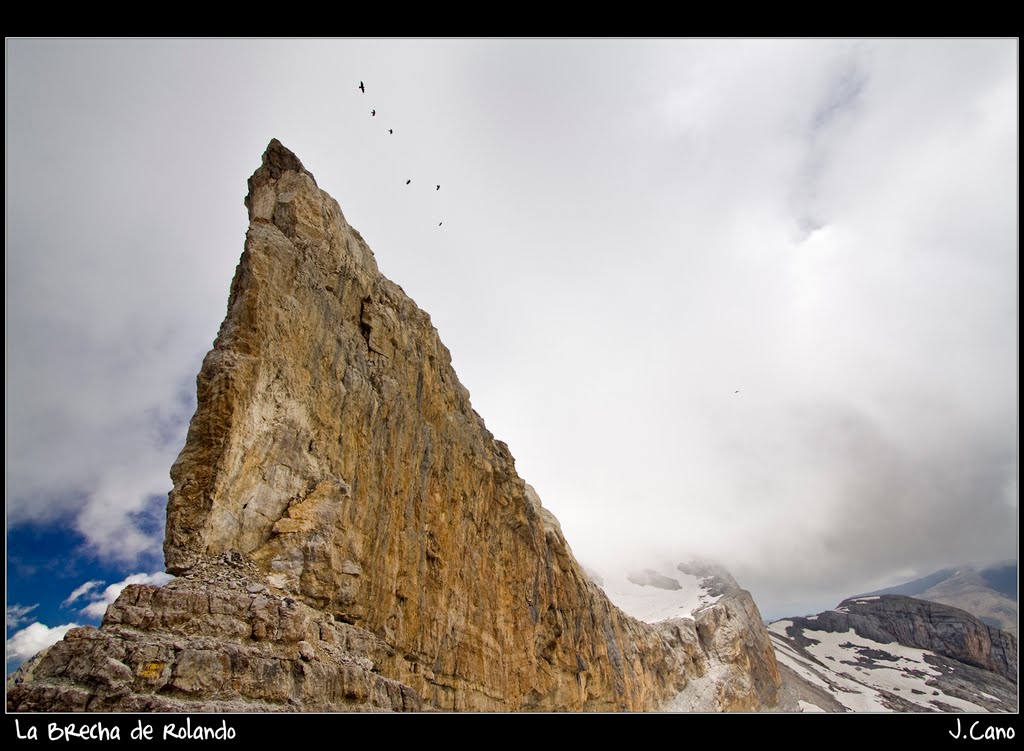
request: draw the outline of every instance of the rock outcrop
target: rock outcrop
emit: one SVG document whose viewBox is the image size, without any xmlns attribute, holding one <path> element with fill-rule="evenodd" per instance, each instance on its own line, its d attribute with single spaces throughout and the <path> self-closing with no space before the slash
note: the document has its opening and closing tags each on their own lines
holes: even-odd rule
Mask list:
<svg viewBox="0 0 1024 751">
<path fill-rule="evenodd" d="M 965 611 L 935 603 L 898 595 L 850 597 L 833 610 L 806 617 L 795 617 L 772 623 L 770 629 L 786 690 L 804 704 L 826 711 L 1017 711 L 1017 645 L 1015 636 L 986 625 Z"/>
<path fill-rule="evenodd" d="M 987 625 L 964 610 L 936 603 L 898 595 L 883 595 L 872 597 L 863 596 L 844 600 L 836 609 L 818 614 L 812 622 L 800 617 L 790 619 L 796 628 L 808 626 L 816 630 L 837 633 L 852 630 L 859 635 L 878 642 L 892 642 L 929 651 L 1000 675 L 1015 683 L 1017 679 L 1017 640 L 1010 634 Z"/>
<path fill-rule="evenodd" d="M 967 565 L 941 570 L 921 579 L 892 587 L 867 593 L 863 596 L 898 594 L 939 603 L 967 611 L 988 625 L 1017 636 L 1018 617 L 1017 590 L 1016 586 L 1018 574 L 1016 560 L 1003 562 L 980 568 Z"/>
<path fill-rule="evenodd" d="M 702 625 L 691 620 L 647 625 L 617 610 L 578 565 L 555 519 L 516 472 L 513 456 L 476 414 L 429 317 L 399 287 L 381 275 L 369 247 L 294 154 L 273 140 L 248 185 L 249 231 L 231 290 L 227 316 L 198 376 L 198 406 L 184 448 L 173 468 L 164 547 L 167 569 L 180 577 L 164 588 L 129 586 L 108 612 L 100 629 L 74 629 L 8 696 L 9 709 L 242 709 L 643 710 L 658 708 L 699 679 L 733 677 L 693 708 L 754 710 L 776 706 L 780 678 L 771 651 L 751 657 L 747 648 L 758 640 L 732 626 L 744 602 L 712 608 Z M 764 630 L 754 608 L 743 621 Z"/>
<path fill-rule="evenodd" d="M 749 695 L 772 695 L 781 680 L 769 634 L 763 626 L 760 613 L 749 592 L 743 590 L 728 572 L 714 564 L 694 561 L 676 564 L 662 561 L 650 567 L 639 567 L 617 571 L 588 569 L 590 576 L 603 590 L 614 604 L 630 616 L 662 628 L 676 621 L 684 628 L 695 627 L 702 651 L 708 656 L 709 671 L 666 704 L 665 709 L 684 711 L 732 706 Z M 784 699 L 776 702 L 776 709 L 796 711 L 797 705 Z"/>
<path fill-rule="evenodd" d="M 8 708 L 18 711 L 78 711 L 259 712 L 301 709 L 312 711 L 419 710 L 423 704 L 411 689 L 378 673 L 375 665 L 393 656 L 391 648 L 369 632 L 337 621 L 293 598 L 270 592 L 256 567 L 237 553 L 205 559 L 166 586 L 130 585 L 107 610 L 101 629 L 78 627 L 40 656 L 29 676 L 15 675 L 8 685 Z"/>
</svg>

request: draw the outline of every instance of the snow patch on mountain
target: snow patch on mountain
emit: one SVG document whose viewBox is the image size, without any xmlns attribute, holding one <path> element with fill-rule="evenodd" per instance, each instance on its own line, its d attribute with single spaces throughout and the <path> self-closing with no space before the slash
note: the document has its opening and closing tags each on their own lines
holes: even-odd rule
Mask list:
<svg viewBox="0 0 1024 751">
<path fill-rule="evenodd" d="M 808 713 L 824 713 L 826 710 L 823 709 L 814 704 L 807 702 L 803 700 L 799 700 L 798 702 L 801 712 Z"/>
<path fill-rule="evenodd" d="M 792 620 L 780 620 L 769 625 L 768 629 L 776 650 L 776 659 L 812 684 L 828 690 L 847 710 L 861 712 L 888 712 L 902 708 L 903 701 L 916 706 L 923 710 L 982 712 L 989 711 L 984 707 L 945 692 L 935 680 L 944 674 L 927 659 L 936 660 L 936 655 L 929 651 L 893 643 L 881 643 L 860 636 L 852 630 L 844 632 L 804 631 L 799 647 L 787 632 L 787 628 L 794 625 Z"/>
<path fill-rule="evenodd" d="M 713 577 L 687 573 L 671 566 L 662 566 L 655 569 L 645 569 L 641 572 L 601 574 L 601 586 L 613 604 L 631 616 L 645 622 L 654 623 L 675 618 L 693 618 L 695 613 L 717 603 L 723 597 L 720 588 L 715 586 Z"/>
</svg>

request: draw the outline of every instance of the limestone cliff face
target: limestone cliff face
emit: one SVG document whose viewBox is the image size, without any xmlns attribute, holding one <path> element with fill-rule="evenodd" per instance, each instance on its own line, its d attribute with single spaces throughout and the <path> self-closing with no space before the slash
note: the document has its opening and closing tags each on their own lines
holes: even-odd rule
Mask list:
<svg viewBox="0 0 1024 751">
<path fill-rule="evenodd" d="M 235 554 L 255 565 L 255 585 L 306 610 L 306 624 L 287 637 L 243 616 L 261 609 L 251 592 L 236 593 L 237 628 L 224 634 L 217 618 L 208 637 L 235 651 L 255 640 L 302 676 L 320 664 L 336 695 L 345 698 L 324 640 L 358 653 L 376 644 L 365 664 L 366 707 L 489 710 L 642 710 L 655 708 L 722 664 L 721 623 L 707 622 L 703 637 L 691 621 L 650 626 L 619 612 L 581 569 L 553 517 L 516 472 L 513 457 L 476 414 L 429 317 L 399 287 L 380 275 L 370 248 L 293 154 L 273 140 L 248 185 L 249 231 L 230 294 L 227 316 L 198 377 L 198 405 L 184 448 L 173 468 L 164 547 L 168 571 L 189 577 Z M 160 691 L 137 679 L 147 660 L 131 662 L 123 613 L 136 612 L 131 638 L 188 650 L 178 623 L 140 615 L 120 599 L 101 628 L 126 671 L 123 695 Z M 246 659 L 230 658 L 218 691 L 185 693 L 193 701 L 269 701 L 300 709 L 344 708 L 347 701 L 320 699 L 290 683 L 271 698 L 229 688 L 251 684 Z M 757 709 L 775 705 L 780 680 L 770 649 L 753 677 L 721 701 L 701 708 Z M 123 595 L 145 600 L 151 611 L 165 597 L 209 620 L 214 605 L 130 588 Z M 147 661 L 176 676 L 181 650 Z M 18 695 L 24 706 L 41 706 L 26 684 Z M 98 706 L 116 708 L 127 700 L 106 700 Z M 176 582 L 164 589 L 173 594 L 186 587 Z M 728 669 L 749 670 L 741 658 Z M 296 652 L 301 641 L 313 659 Z"/>
<path fill-rule="evenodd" d="M 691 561 L 675 564 L 667 560 L 651 560 L 648 566 L 598 570 L 587 569 L 590 576 L 619 608 L 629 615 L 663 629 L 695 630 L 702 653 L 706 658 L 707 672 L 695 675 L 684 691 L 671 699 L 663 708 L 677 711 L 750 709 L 749 696 L 772 696 L 780 682 L 773 645 L 750 593 L 742 589 L 731 575 L 719 566 L 706 561 Z M 782 696 L 776 708 L 795 712 L 799 707 Z"/>
</svg>

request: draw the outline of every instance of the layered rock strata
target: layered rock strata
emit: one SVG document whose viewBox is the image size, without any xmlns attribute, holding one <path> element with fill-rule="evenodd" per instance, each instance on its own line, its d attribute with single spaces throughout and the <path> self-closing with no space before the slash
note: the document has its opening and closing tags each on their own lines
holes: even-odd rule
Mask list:
<svg viewBox="0 0 1024 751">
<path fill-rule="evenodd" d="M 818 614 L 813 620 L 797 617 L 790 619 L 795 630 L 806 628 L 838 634 L 851 630 L 859 635 L 881 643 L 892 642 L 933 652 L 981 669 L 993 672 L 1016 684 L 1017 678 L 1017 640 L 1013 635 L 984 623 L 966 611 L 938 603 L 897 595 L 855 597 L 845 600 L 836 609 Z"/>
<path fill-rule="evenodd" d="M 107 610 L 101 628 L 84 627 L 71 630 L 66 637 L 38 657 L 29 676 L 15 675 L 8 685 L 8 708 L 17 711 L 166 711 L 170 712 L 283 711 L 302 709 L 312 711 L 421 710 L 421 699 L 409 688 L 380 674 L 376 665 L 394 656 L 393 651 L 380 639 L 362 629 L 345 624 L 290 597 L 271 592 L 254 565 L 237 554 L 227 554 L 217 559 L 203 559 L 185 574 L 164 587 L 131 584 Z"/>
<path fill-rule="evenodd" d="M 1017 645 L 1015 636 L 988 626 L 964 610 L 899 595 L 850 597 L 833 610 L 812 616 L 783 619 L 769 626 L 783 680 L 783 695 L 790 695 L 808 711 L 988 712 L 1016 712 L 1018 704 L 1017 677 Z"/>
</svg>

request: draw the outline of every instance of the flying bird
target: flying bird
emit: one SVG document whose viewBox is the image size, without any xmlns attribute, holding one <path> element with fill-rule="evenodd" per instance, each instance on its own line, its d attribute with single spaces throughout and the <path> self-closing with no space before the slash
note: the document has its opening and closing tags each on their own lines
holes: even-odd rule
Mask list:
<svg viewBox="0 0 1024 751">
<path fill-rule="evenodd" d="M 389 134 L 393 134 L 393 129 L 388 128 L 390 129 L 388 129 Z"/>
<path fill-rule="evenodd" d="M 439 222 L 439 225 L 437 226 L 441 226 L 443 223 L 444 222 Z"/>
<path fill-rule="evenodd" d="M 739 392 L 739 390 L 737 390 L 733 392 L 735 393 L 733 394 L 738 394 Z"/>
<path fill-rule="evenodd" d="M 410 179 L 406 181 L 406 185 L 410 184 L 411 183 L 411 179 Z"/>
<path fill-rule="evenodd" d="M 436 185 L 436 190 L 439 190 L 440 189 L 440 185 Z"/>
<path fill-rule="evenodd" d="M 361 90 L 362 93 L 365 93 L 365 89 L 364 85 L 362 81 L 361 80 L 358 88 Z"/>
<path fill-rule="evenodd" d="M 371 116 L 375 116 L 375 109 L 372 109 L 371 112 Z"/>
</svg>

